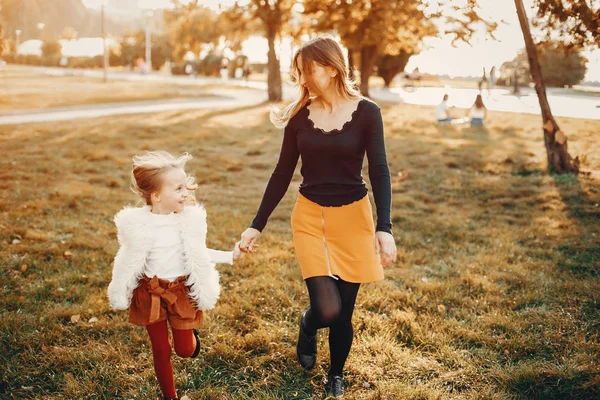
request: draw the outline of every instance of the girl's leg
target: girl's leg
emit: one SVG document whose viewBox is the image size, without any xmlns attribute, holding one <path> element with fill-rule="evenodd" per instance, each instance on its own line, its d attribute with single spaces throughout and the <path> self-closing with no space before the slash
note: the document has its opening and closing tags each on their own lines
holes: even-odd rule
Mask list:
<svg viewBox="0 0 600 400">
<path fill-rule="evenodd" d="M 170 358 L 171 352 L 171 346 L 168 337 L 168 332 L 167 321 L 165 320 L 146 326 L 149 335 L 152 347 L 154 365 L 155 371 L 161 390 L 163 397 L 177 398 L 177 394 L 175 389 L 173 371 Z"/>
<path fill-rule="evenodd" d="M 345 282 L 340 279 L 336 283 L 341 302 L 341 311 L 338 318 L 331 324 L 330 329 L 329 340 L 331 359 L 331 363 L 328 376 L 341 376 L 343 368 L 351 348 L 353 337 L 352 317 L 356 299 L 360 284 L 356 283 Z"/>
<path fill-rule="evenodd" d="M 188 358 L 193 356 L 197 348 L 197 339 L 192 329 L 183 330 L 172 328 L 172 331 L 174 343 L 174 347 L 176 354 L 180 357 L 184 358 Z"/>
</svg>

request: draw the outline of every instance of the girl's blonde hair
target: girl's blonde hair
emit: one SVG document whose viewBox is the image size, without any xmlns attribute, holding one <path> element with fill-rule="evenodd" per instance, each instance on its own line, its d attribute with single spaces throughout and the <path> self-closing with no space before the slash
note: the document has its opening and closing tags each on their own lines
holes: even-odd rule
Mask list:
<svg viewBox="0 0 600 400">
<path fill-rule="evenodd" d="M 153 151 L 140 155 L 133 156 L 133 167 L 131 175 L 131 187 L 132 191 L 144 199 L 147 205 L 151 205 L 151 194 L 159 191 L 162 185 L 162 174 L 173 168 L 184 169 L 186 162 L 193 157 L 187 152 L 178 157 L 176 157 L 165 151 Z M 194 190 L 198 187 L 193 176 L 186 175 L 186 187 L 189 192 L 191 198 L 194 199 Z"/>
<path fill-rule="evenodd" d="M 271 121 L 276 127 L 281 128 L 285 127 L 291 118 L 301 109 L 306 105 L 310 98 L 308 89 L 299 84 L 299 76 L 301 72 L 307 79 L 310 80 L 312 75 L 312 61 L 326 67 L 334 68 L 338 73 L 334 76 L 336 93 L 340 96 L 347 99 L 357 99 L 362 98 L 361 94 L 356 88 L 356 82 L 350 79 L 348 66 L 340 45 L 332 36 L 324 34 L 316 37 L 301 46 L 294 54 L 292 65 L 292 73 L 296 83 L 299 87 L 300 95 L 298 99 L 282 109 L 275 107 L 271 110 L 270 117 Z M 302 71 L 300 71 L 298 64 L 298 59 L 299 55 L 302 59 Z"/>
</svg>

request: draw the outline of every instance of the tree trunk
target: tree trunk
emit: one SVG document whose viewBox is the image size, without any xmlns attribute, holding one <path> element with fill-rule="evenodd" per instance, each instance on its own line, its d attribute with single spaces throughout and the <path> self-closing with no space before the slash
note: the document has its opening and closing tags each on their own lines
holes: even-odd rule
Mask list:
<svg viewBox="0 0 600 400">
<path fill-rule="evenodd" d="M 349 78 L 350 80 L 354 80 L 355 79 L 355 75 L 353 57 L 353 50 L 349 49 L 348 50 L 348 54 L 347 59 L 349 71 Z"/>
<path fill-rule="evenodd" d="M 275 42 L 276 32 L 267 32 L 268 48 L 268 82 L 267 80 L 268 88 L 268 97 L 269 101 L 276 102 L 282 101 L 283 98 L 282 93 L 282 83 L 280 67 L 280 63 L 275 52 Z"/>
<path fill-rule="evenodd" d="M 361 48 L 361 63 L 360 73 L 361 77 L 360 82 L 360 91 L 362 95 L 368 97 L 369 95 L 369 79 L 373 72 L 374 67 L 376 62 L 377 52 L 376 46 L 370 45 Z"/>
<path fill-rule="evenodd" d="M 545 85 L 543 79 L 535 45 L 530 31 L 529 24 L 523 4 L 522 0 L 514 0 L 518 16 L 525 42 L 532 78 L 535 83 L 535 88 L 540 105 L 543 121 L 544 140 L 547 153 L 548 171 L 559 173 L 577 173 L 579 170 L 579 162 L 578 158 L 572 159 L 568 152 L 566 135 L 560 130 L 551 112 L 549 104 L 547 99 Z"/>
</svg>

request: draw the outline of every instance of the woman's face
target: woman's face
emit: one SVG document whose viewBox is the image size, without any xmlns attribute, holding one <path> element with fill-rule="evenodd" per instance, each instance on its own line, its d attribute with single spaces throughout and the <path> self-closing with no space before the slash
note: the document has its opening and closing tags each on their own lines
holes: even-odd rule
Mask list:
<svg viewBox="0 0 600 400">
<path fill-rule="evenodd" d="M 314 61 L 306 61 L 311 63 L 312 69 L 310 76 L 306 76 L 304 72 L 302 56 L 298 55 L 297 62 L 299 73 L 299 84 L 307 88 L 307 89 L 311 95 L 318 95 L 330 89 L 331 85 L 333 85 L 336 74 L 335 70 L 333 68 L 322 65 Z"/>
</svg>

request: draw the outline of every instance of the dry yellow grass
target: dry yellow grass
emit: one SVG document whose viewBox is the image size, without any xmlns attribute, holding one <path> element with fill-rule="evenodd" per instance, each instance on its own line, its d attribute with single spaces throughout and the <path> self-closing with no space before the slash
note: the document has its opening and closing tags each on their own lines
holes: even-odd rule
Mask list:
<svg viewBox="0 0 600 400">
<path fill-rule="evenodd" d="M 355 339 L 346 370 L 349 399 L 591 399 L 600 396 L 599 344 L 600 264 L 600 156 L 597 151 L 598 121 L 558 119 L 562 128 L 569 136 L 571 153 L 581 155 L 583 173 L 578 176 L 547 175 L 539 116 L 490 112 L 490 123 L 486 129 L 438 127 L 430 121 L 432 108 L 406 105 L 383 106 L 389 162 L 393 177 L 393 227 L 401 259 L 387 273 L 385 281 L 361 287 L 354 319 Z M 130 158 L 149 148 L 191 153 L 195 157 L 188 165 L 201 184 L 197 194 L 209 212 L 209 246 L 228 250 L 251 220 L 277 157 L 282 133 L 270 125 L 265 105 L 233 110 L 169 112 L 0 128 L 1 165 L 0 182 L 0 277 L 2 296 L 0 302 L 0 393 L 2 398 L 152 398 L 157 390 L 145 330 L 129 325 L 126 314 L 111 311 L 104 296 L 117 246 L 112 216 L 123 206 L 137 201 L 128 189 Z M 308 300 L 293 251 L 289 218 L 300 178 L 298 170 L 289 191 L 274 213 L 260 241 L 259 252 L 234 266 L 221 266 L 223 292 L 217 308 L 210 312 L 201 331 L 204 346 L 198 361 L 174 359 L 177 386 L 193 399 L 297 399 L 320 398 L 328 361 L 325 331 L 319 337 L 319 360 L 314 372 L 304 373 L 295 362 L 296 323 Z"/>
<path fill-rule="evenodd" d="M 172 98 L 206 97 L 213 96 L 209 87 L 202 87 L 184 86 L 172 84 L 161 84 L 153 82 L 119 81 L 111 81 L 104 83 L 99 79 L 72 76 L 60 77 L 47 76 L 31 71 L 22 70 L 11 67 L 0 68 L 0 89 L 2 93 L 0 97 L 0 113 L 13 110 L 70 106 L 132 101 L 173 99 Z"/>
</svg>

